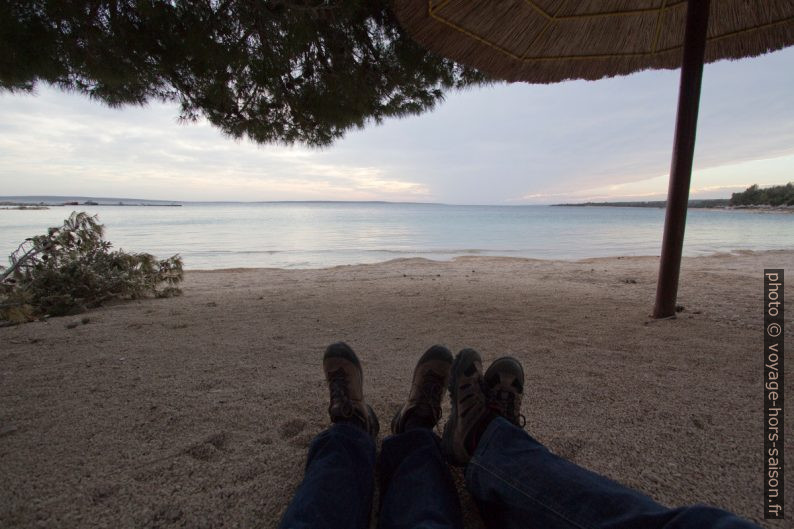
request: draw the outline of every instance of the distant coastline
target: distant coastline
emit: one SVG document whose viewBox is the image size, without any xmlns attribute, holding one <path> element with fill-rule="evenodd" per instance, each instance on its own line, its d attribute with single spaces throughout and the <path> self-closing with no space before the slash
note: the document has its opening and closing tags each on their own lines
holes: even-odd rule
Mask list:
<svg viewBox="0 0 794 529">
<path fill-rule="evenodd" d="M 730 205 L 730 199 L 706 199 L 702 200 L 690 200 L 687 208 L 694 209 L 725 210 L 730 211 L 743 211 L 765 213 L 771 212 L 784 213 L 794 213 L 794 206 L 789 206 L 783 205 L 775 206 L 766 204 L 750 205 Z M 666 201 L 643 201 L 641 202 L 596 202 L 574 203 L 552 204 L 551 207 L 610 207 L 633 208 L 649 208 L 664 209 L 666 206 Z"/>
<path fill-rule="evenodd" d="M 553 207 L 629 207 L 654 208 L 665 208 L 668 201 L 625 201 L 623 202 L 596 202 L 572 203 L 552 204 Z M 690 200 L 687 207 L 694 208 L 726 208 L 730 206 L 730 199 L 702 199 L 698 200 Z"/>
<path fill-rule="evenodd" d="M 389 201 L 379 200 L 256 200 L 252 201 L 240 200 L 193 200 L 189 201 L 181 200 L 160 200 L 131 198 L 72 196 L 40 196 L 0 196 L 0 206 L 26 206 L 31 210 L 35 206 L 87 205 L 92 206 L 170 206 L 224 204 L 342 204 L 409 205 L 443 206 L 456 205 L 433 202 Z"/>
<path fill-rule="evenodd" d="M 783 185 L 778 185 L 761 188 L 756 184 L 749 186 L 745 191 L 738 193 L 733 193 L 729 199 L 699 199 L 689 200 L 688 208 L 740 210 L 746 210 L 764 212 L 794 212 L 794 182 Z M 555 204 L 552 206 L 582 207 L 586 206 L 603 207 L 665 208 L 668 201 L 625 201 L 623 202 L 594 202 Z"/>
<path fill-rule="evenodd" d="M 49 205 L 37 204 L 29 204 L 25 203 L 21 204 L 10 202 L 0 202 L 0 210 L 45 210 L 49 209 Z"/>
<path fill-rule="evenodd" d="M 43 210 L 52 207 L 75 206 L 155 206 L 178 207 L 183 204 L 173 201 L 166 201 L 131 199 L 98 198 L 84 197 L 75 198 L 73 197 L 0 197 L 0 209 L 9 210 Z"/>
<path fill-rule="evenodd" d="M 755 184 L 751 185 L 745 191 L 738 193 L 733 193 L 729 199 L 694 199 L 688 201 L 688 208 L 746 210 L 764 212 L 794 212 L 794 182 L 783 185 L 775 185 L 762 188 Z M 554 204 L 551 206 L 583 207 L 585 206 L 600 207 L 666 208 L 667 201 L 625 201 L 623 202 L 595 202 Z"/>
</svg>

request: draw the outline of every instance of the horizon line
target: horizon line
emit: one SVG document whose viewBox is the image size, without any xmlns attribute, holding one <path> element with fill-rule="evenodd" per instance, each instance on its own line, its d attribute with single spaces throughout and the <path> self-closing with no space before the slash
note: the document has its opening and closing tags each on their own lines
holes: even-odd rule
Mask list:
<svg viewBox="0 0 794 529">
<path fill-rule="evenodd" d="M 44 199 L 63 201 L 97 200 L 108 202 L 154 202 L 166 204 L 296 204 L 304 203 L 312 204 L 381 204 L 414 205 L 455 206 L 490 207 L 516 207 L 539 206 L 554 206 L 638 202 L 666 202 L 666 198 L 655 200 L 636 200 L 622 199 L 599 201 L 590 200 L 515 204 L 494 203 L 488 204 L 467 204 L 436 202 L 392 201 L 384 200 L 256 200 L 252 201 L 238 200 L 178 200 L 110 197 L 59 195 L 14 195 L 10 196 L 0 196 L 0 201 Z M 690 198 L 689 201 L 710 200 L 727 200 L 731 197 L 704 199 Z M 100 205 L 118 205 L 116 204 L 96 204 Z"/>
<path fill-rule="evenodd" d="M 109 202 L 136 202 L 158 202 L 170 204 L 270 204 L 295 203 L 328 203 L 351 204 L 399 204 L 451 206 L 516 206 L 553 205 L 549 203 L 521 204 L 464 204 L 437 202 L 400 201 L 378 200 L 180 200 L 137 198 L 64 195 L 12 195 L 7 196 L 0 196 L 0 201 L 21 200 L 45 199 L 61 201 L 98 200 Z"/>
</svg>

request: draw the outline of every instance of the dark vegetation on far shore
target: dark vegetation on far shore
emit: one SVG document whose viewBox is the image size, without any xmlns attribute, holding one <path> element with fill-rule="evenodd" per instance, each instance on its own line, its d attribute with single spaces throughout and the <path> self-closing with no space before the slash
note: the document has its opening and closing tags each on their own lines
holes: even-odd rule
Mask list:
<svg viewBox="0 0 794 529">
<path fill-rule="evenodd" d="M 730 199 L 697 199 L 689 200 L 688 208 L 725 208 L 730 207 L 734 208 L 753 207 L 779 207 L 794 206 L 794 183 L 785 184 L 761 189 L 758 185 L 754 184 L 741 193 L 733 193 Z M 553 206 L 578 206 L 631 207 L 662 208 L 666 207 L 666 201 L 626 201 L 622 202 L 597 202 L 575 203 L 553 204 Z"/>
<path fill-rule="evenodd" d="M 788 184 L 769 187 L 761 189 L 758 185 L 753 185 L 747 188 L 744 192 L 738 193 L 733 193 L 730 201 L 732 206 L 746 206 L 757 205 L 780 206 L 794 206 L 794 183 L 790 182 Z"/>
</svg>

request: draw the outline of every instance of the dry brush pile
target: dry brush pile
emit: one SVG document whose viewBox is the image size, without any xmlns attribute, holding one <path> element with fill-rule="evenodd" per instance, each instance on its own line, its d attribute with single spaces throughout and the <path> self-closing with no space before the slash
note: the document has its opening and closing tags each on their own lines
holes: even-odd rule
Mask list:
<svg viewBox="0 0 794 529">
<path fill-rule="evenodd" d="M 49 228 L 47 233 L 26 239 L 9 257 L 9 267 L 0 267 L 0 323 L 7 324 L 19 323 L 49 316 L 59 316 L 79 313 L 111 299 L 134 299 L 148 296 L 167 297 L 180 294 L 179 284 L 183 279 L 182 261 L 178 254 L 161 260 L 147 253 L 132 253 L 112 249 L 112 244 L 103 238 L 104 230 L 97 217 L 81 212 L 73 212 L 64 222 L 62 226 Z"/>
</svg>

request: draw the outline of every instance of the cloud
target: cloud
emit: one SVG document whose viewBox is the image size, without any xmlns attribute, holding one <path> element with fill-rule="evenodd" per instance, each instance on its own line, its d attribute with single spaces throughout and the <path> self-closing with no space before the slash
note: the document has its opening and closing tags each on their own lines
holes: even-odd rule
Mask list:
<svg viewBox="0 0 794 529">
<path fill-rule="evenodd" d="M 225 137 L 205 122 L 178 124 L 176 106 L 157 102 L 144 107 L 110 109 L 84 97 L 43 87 L 36 96 L 0 95 L 0 178 L 4 195 L 60 194 L 198 200 L 399 200 L 456 203 L 511 203 L 553 201 L 581 197 L 665 196 L 671 155 L 679 72 L 659 71 L 593 82 L 578 81 L 551 85 L 505 84 L 453 93 L 433 112 L 355 131 L 331 148 L 319 151 L 302 147 L 262 146 Z M 748 182 L 787 182 L 794 173 L 794 61 L 794 47 L 755 59 L 711 64 L 705 68 L 692 195 L 726 194 Z"/>
<path fill-rule="evenodd" d="M 424 179 L 445 202 L 509 202 L 523 196 L 572 194 L 576 190 L 597 188 L 607 183 L 620 184 L 646 181 L 666 174 L 670 167 L 678 88 L 678 72 L 665 70 L 594 82 L 574 82 L 543 86 L 506 85 L 454 95 L 434 113 L 409 120 L 390 122 L 378 128 L 356 133 L 338 146 L 337 156 L 348 156 L 363 151 L 370 161 L 375 158 L 395 172 L 425 173 Z M 794 50 L 788 50 L 746 61 L 722 62 L 706 66 L 695 163 L 696 171 L 754 160 L 794 154 L 794 93 L 788 88 L 794 84 Z M 665 193 L 666 179 L 658 179 L 656 193 Z"/>
<path fill-rule="evenodd" d="M 119 112 L 109 108 L 97 113 L 94 103 L 73 94 L 64 94 L 44 88 L 38 97 L 5 95 L 1 101 L 13 126 L 0 132 L 0 148 L 5 154 L 0 160 L 0 174 L 6 182 L 3 195 L 53 194 L 208 200 L 375 200 L 416 200 L 429 194 L 427 187 L 420 183 L 387 176 L 378 167 L 360 166 L 347 160 L 321 164 L 317 153 L 301 147 L 259 146 L 246 141 L 236 141 L 223 137 L 205 122 L 179 126 L 172 117 L 174 109 L 161 104 Z M 148 115 L 149 119 L 128 115 L 134 111 Z"/>
<path fill-rule="evenodd" d="M 754 183 L 763 187 L 779 184 L 794 180 L 792 169 L 794 165 L 794 155 L 733 163 L 717 167 L 693 171 L 689 198 L 728 198 L 732 193 L 742 191 Z M 598 185 L 567 192 L 553 193 L 531 193 L 515 198 L 512 202 L 523 202 L 540 204 L 566 202 L 606 201 L 663 200 L 667 199 L 668 174 L 663 174 L 652 178 L 617 184 Z"/>
</svg>

